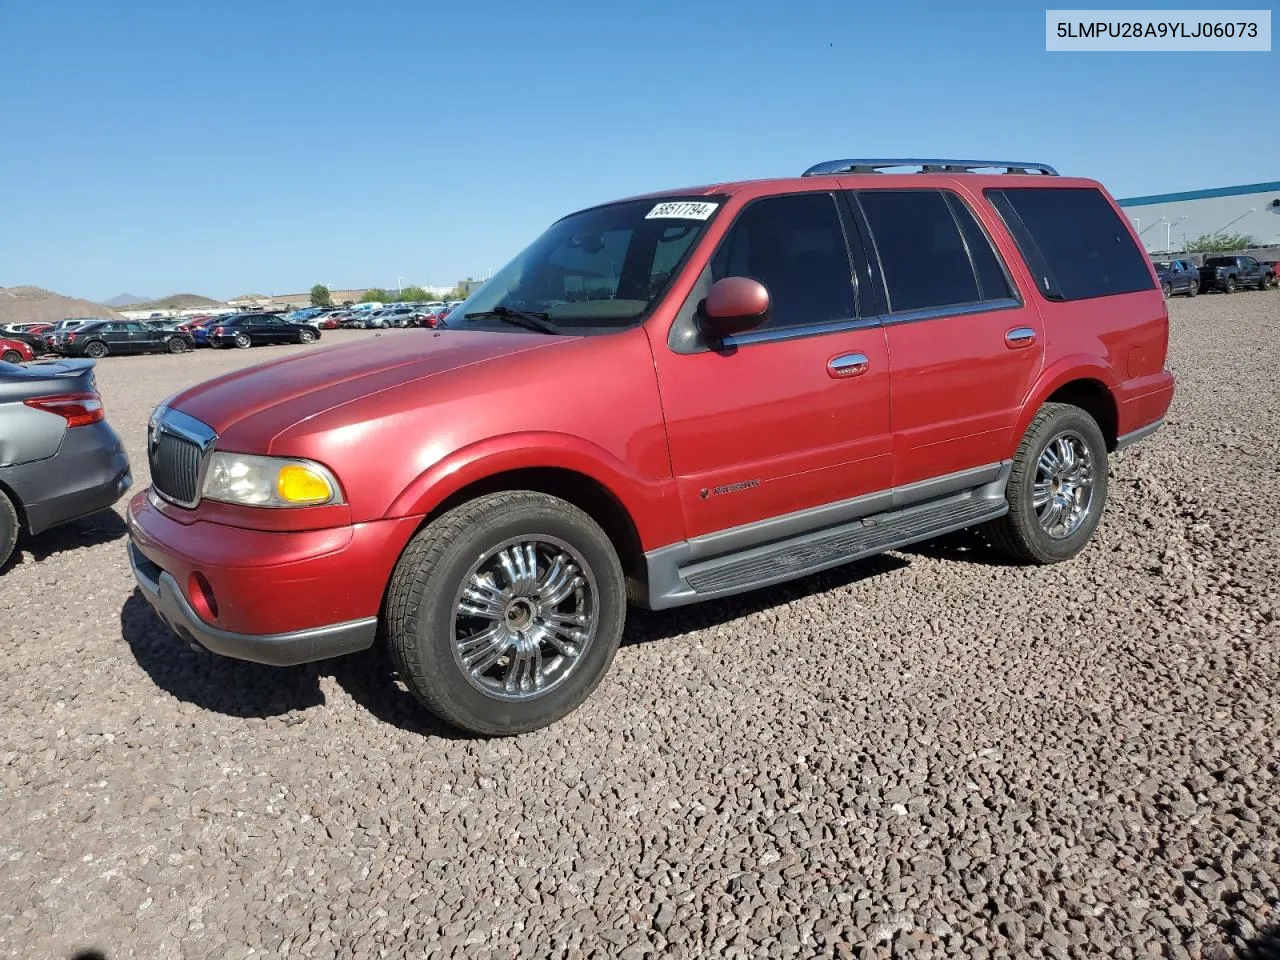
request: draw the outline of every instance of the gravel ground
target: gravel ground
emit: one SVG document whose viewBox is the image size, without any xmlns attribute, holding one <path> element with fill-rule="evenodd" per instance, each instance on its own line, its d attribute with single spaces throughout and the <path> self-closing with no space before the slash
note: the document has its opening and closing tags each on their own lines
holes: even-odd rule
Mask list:
<svg viewBox="0 0 1280 960">
<path fill-rule="evenodd" d="M 1280 293 L 1174 300 L 1171 360 L 1181 387 L 1165 430 L 1114 459 L 1110 505 L 1097 539 L 1077 561 L 1044 570 L 1006 565 L 966 534 L 739 599 L 633 618 L 611 674 L 584 708 L 550 730 L 504 742 L 457 738 L 420 713 L 377 653 L 287 671 L 215 659 L 175 643 L 133 591 L 117 514 L 30 542 L 0 583 L 0 956 L 63 957 L 92 947 L 109 957 L 424 957 L 751 956 L 1273 956 L 1280 913 L 1280 551 L 1273 520 L 1278 467 Z M 109 411 L 145 483 L 144 426 L 150 408 L 183 384 L 294 348 L 104 360 L 99 378 Z"/>
</svg>

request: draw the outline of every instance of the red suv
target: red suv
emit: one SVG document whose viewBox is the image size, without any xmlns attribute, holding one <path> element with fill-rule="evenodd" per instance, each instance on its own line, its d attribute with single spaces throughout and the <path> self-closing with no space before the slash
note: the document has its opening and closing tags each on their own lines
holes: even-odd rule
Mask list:
<svg viewBox="0 0 1280 960">
<path fill-rule="evenodd" d="M 1096 181 L 1062 177 L 1045 164 L 947 160 L 841 160 L 817 165 L 798 178 L 697 187 L 596 206 L 560 219 L 431 333 L 373 339 L 233 372 L 178 394 L 154 412 L 148 433 L 152 487 L 130 503 L 131 558 L 140 588 L 177 634 L 213 652 L 270 664 L 298 664 L 386 643 L 403 681 L 427 707 L 454 725 L 483 734 L 512 734 L 546 725 L 577 707 L 602 679 L 620 641 L 628 602 L 656 610 L 751 590 L 969 526 L 984 525 L 993 544 L 1030 563 L 1064 562 L 1082 550 L 1099 522 L 1107 495 L 1108 455 L 1157 429 L 1172 399 L 1166 301 L 1127 220 Z"/>
</svg>

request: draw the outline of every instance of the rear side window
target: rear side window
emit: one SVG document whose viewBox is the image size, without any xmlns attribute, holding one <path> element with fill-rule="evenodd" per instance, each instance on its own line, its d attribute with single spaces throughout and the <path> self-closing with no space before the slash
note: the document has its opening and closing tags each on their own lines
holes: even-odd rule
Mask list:
<svg viewBox="0 0 1280 960">
<path fill-rule="evenodd" d="M 980 286 L 981 300 L 1009 299 L 1014 296 L 1007 274 L 990 240 L 970 209 L 957 195 L 948 193 L 946 197 L 964 236 Z"/>
<path fill-rule="evenodd" d="M 986 195 L 1003 218 L 1046 297 L 1053 300 L 1078 300 L 1154 289 L 1146 255 L 1138 248 L 1121 218 L 1099 190 L 1086 188 L 1011 188 L 986 190 Z"/>
<path fill-rule="evenodd" d="M 958 227 L 941 192 L 936 190 L 867 190 L 856 195 L 870 229 L 886 286 L 890 313 L 972 303 L 980 299 L 977 280 Z"/>
</svg>

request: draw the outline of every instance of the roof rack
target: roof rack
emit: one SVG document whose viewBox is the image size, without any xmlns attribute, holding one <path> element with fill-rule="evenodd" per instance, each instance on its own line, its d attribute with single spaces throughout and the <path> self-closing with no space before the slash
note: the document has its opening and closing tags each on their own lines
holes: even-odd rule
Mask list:
<svg viewBox="0 0 1280 960">
<path fill-rule="evenodd" d="M 888 168 L 917 167 L 919 173 L 967 173 L 980 170 L 999 169 L 1008 174 L 1031 174 L 1058 176 L 1057 170 L 1044 163 L 988 160 L 932 159 L 897 158 L 893 159 L 839 159 L 816 164 L 804 171 L 803 176 L 813 176 L 845 173 L 849 174 L 882 173 Z"/>
</svg>

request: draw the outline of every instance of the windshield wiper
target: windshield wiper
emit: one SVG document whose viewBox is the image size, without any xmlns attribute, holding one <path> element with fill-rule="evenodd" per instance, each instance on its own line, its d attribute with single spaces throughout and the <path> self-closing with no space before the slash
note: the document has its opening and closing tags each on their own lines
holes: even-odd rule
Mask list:
<svg viewBox="0 0 1280 960">
<path fill-rule="evenodd" d="M 487 317 L 494 317 L 530 330 L 559 336 L 562 332 L 558 326 L 550 321 L 549 314 L 541 312 L 517 310 L 500 305 L 490 310 L 470 312 L 464 315 L 467 319 Z"/>
</svg>

